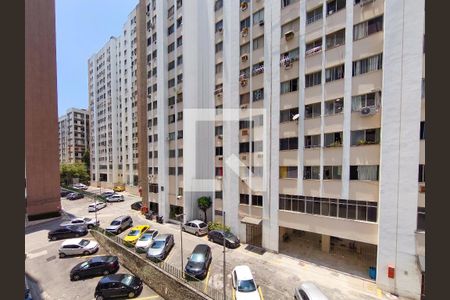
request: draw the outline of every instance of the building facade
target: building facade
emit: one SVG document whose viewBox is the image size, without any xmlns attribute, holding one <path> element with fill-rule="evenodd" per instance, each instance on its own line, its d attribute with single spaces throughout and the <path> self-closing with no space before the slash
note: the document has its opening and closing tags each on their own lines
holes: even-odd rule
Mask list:
<svg viewBox="0 0 450 300">
<path fill-rule="evenodd" d="M 89 150 L 89 114 L 86 109 L 69 108 L 65 115 L 60 117 L 58 122 L 59 134 L 59 153 L 60 163 L 70 163 L 81 162 L 85 152 Z"/>
<path fill-rule="evenodd" d="M 268 250 L 296 256 L 303 254 L 290 245 L 308 244 L 330 258 L 342 252 L 351 257 L 348 267 L 367 271 L 369 267 L 376 267 L 376 282 L 381 289 L 414 298 L 420 297 L 424 258 L 425 185 L 424 0 L 413 7 L 396 1 L 294 0 L 268 1 L 141 1 L 137 5 L 137 49 L 119 49 L 122 58 L 133 62 L 138 74 L 137 104 L 117 105 L 118 114 L 129 114 L 119 125 L 118 139 L 126 139 L 122 125 L 127 122 L 128 129 L 137 121 L 139 140 L 136 153 L 128 146 L 126 159 L 140 158 L 136 180 L 126 181 L 149 189 L 142 195 L 145 203 L 167 219 L 177 220 L 176 214 L 184 213 L 184 220 L 203 217 L 195 202 L 199 196 L 208 195 L 214 200 L 207 219 L 220 222 L 226 213 L 226 222 L 243 242 Z M 134 82 L 132 78 L 118 72 L 118 82 Z M 135 39 L 123 32 L 122 45 Z M 142 61 L 136 65 L 134 54 Z M 123 93 L 118 99 L 128 99 Z M 142 111 L 146 100 L 147 112 Z"/>
</svg>

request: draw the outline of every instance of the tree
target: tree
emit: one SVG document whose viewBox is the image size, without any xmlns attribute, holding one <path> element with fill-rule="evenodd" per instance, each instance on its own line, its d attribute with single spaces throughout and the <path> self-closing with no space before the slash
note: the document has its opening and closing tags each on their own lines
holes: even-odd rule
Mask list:
<svg viewBox="0 0 450 300">
<path fill-rule="evenodd" d="M 62 184 L 69 185 L 73 183 L 72 181 L 74 178 L 78 178 L 80 182 L 85 183 L 89 183 L 90 178 L 85 164 L 83 163 L 72 163 L 68 164 L 61 164 L 60 167 L 60 180 Z"/>
<path fill-rule="evenodd" d="M 211 207 L 212 203 L 211 198 L 209 197 L 204 196 L 199 198 L 198 197 L 197 203 L 198 201 L 198 206 L 204 213 L 204 221 L 206 224 L 207 220 L 207 213 L 206 215 L 207 210 Z"/>
<path fill-rule="evenodd" d="M 86 166 L 88 174 L 90 174 L 90 153 L 88 149 L 86 149 L 81 160 L 82 160 L 82 161 Z"/>
</svg>

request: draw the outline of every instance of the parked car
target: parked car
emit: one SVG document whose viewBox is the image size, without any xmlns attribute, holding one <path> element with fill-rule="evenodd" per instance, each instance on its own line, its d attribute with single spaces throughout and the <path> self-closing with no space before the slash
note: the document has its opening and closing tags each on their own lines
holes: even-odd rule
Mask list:
<svg viewBox="0 0 450 300">
<path fill-rule="evenodd" d="M 87 227 L 89 229 L 100 224 L 100 221 L 96 221 L 90 218 L 74 218 L 69 221 L 64 222 L 59 225 L 63 227 L 65 226 L 78 225 L 83 225 Z"/>
<path fill-rule="evenodd" d="M 249 267 L 245 265 L 240 265 L 242 266 L 237 266 L 233 269 L 232 274 L 232 285 L 234 298 L 237 300 L 261 300 L 262 298 L 258 287 L 255 282 L 251 271 Z"/>
<path fill-rule="evenodd" d="M 26 276 L 25 275 L 25 280 L 24 299 L 27 300 L 32 300 L 32 297 L 30 289 L 27 281 Z"/>
<path fill-rule="evenodd" d="M 174 238 L 173 234 L 162 234 L 155 237 L 150 247 L 148 248 L 147 253 L 147 258 L 154 261 L 161 261 L 165 259 L 170 252 L 174 245 Z"/>
<path fill-rule="evenodd" d="M 54 241 L 58 239 L 67 238 L 80 237 L 86 235 L 88 232 L 86 226 L 78 226 L 73 225 L 69 226 L 66 226 L 58 228 L 49 232 L 48 233 L 48 239 Z"/>
<path fill-rule="evenodd" d="M 153 241 L 157 236 L 158 235 L 158 231 L 153 229 L 152 230 L 148 230 L 144 233 L 141 236 L 137 241 L 135 245 L 135 248 L 136 252 L 140 253 L 144 253 L 147 252 L 148 248 L 149 248 Z"/>
<path fill-rule="evenodd" d="M 70 280 L 75 281 L 84 278 L 102 275 L 108 275 L 117 272 L 119 268 L 119 262 L 117 256 L 98 256 L 90 259 L 86 261 L 80 263 L 74 266 L 70 272 Z"/>
<path fill-rule="evenodd" d="M 202 221 L 198 220 L 193 220 L 186 223 L 182 226 L 182 230 L 196 235 L 197 236 L 203 235 L 208 233 L 208 228 L 206 223 Z"/>
<path fill-rule="evenodd" d="M 109 202 L 121 202 L 125 200 L 123 195 L 115 194 L 113 195 L 112 195 L 106 198 L 106 201 Z"/>
<path fill-rule="evenodd" d="M 116 192 L 121 192 L 125 191 L 125 187 L 121 185 L 116 185 L 115 187 L 114 185 L 113 191 Z"/>
<path fill-rule="evenodd" d="M 187 264 L 186 264 L 184 272 L 188 275 L 199 279 L 203 279 L 206 277 L 210 265 L 212 260 L 212 254 L 211 249 L 208 245 L 202 244 L 198 244 L 194 249 L 192 253 L 188 258 Z"/>
<path fill-rule="evenodd" d="M 65 240 L 62 244 L 58 251 L 59 253 L 59 257 L 62 258 L 66 256 L 73 255 L 88 255 L 94 253 L 99 250 L 98 249 L 99 247 L 97 242 L 85 239 L 77 238 L 78 239 L 73 239 Z"/>
<path fill-rule="evenodd" d="M 136 201 L 138 202 L 133 202 L 135 203 L 131 204 L 131 209 L 136 210 L 140 211 L 139 210 L 141 209 L 142 205 L 142 201 Z"/>
<path fill-rule="evenodd" d="M 127 274 L 113 274 L 102 277 L 98 283 L 95 290 L 94 296 L 96 300 L 101 300 L 109 298 L 113 298 L 124 297 L 133 298 L 138 296 L 141 294 L 143 287 L 142 281 L 139 277 Z"/>
<path fill-rule="evenodd" d="M 117 234 L 119 234 L 128 228 L 133 226 L 133 221 L 131 217 L 129 216 L 124 216 L 121 216 L 113 220 L 110 225 L 105 230 L 112 233 Z"/>
<path fill-rule="evenodd" d="M 94 212 L 106 207 L 108 205 L 104 202 L 98 202 L 90 204 L 89 204 L 88 208 L 88 212 Z"/>
<path fill-rule="evenodd" d="M 313 282 L 303 282 L 299 287 L 295 288 L 294 293 L 294 299 L 299 300 L 328 300 L 328 299 Z"/>
<path fill-rule="evenodd" d="M 88 188 L 89 187 L 82 183 L 76 183 L 78 184 L 74 184 L 72 187 L 76 189 L 83 190 L 87 190 Z"/>
<path fill-rule="evenodd" d="M 208 240 L 219 244 L 223 245 L 224 239 L 224 235 L 225 237 L 225 246 L 229 248 L 236 248 L 240 246 L 240 242 L 239 238 L 230 232 L 226 232 L 219 230 L 213 230 L 208 232 Z"/>
<path fill-rule="evenodd" d="M 80 193 L 74 192 L 69 194 L 66 197 L 66 199 L 71 200 L 75 200 L 79 199 L 84 198 L 84 195 Z"/>
<path fill-rule="evenodd" d="M 109 197 L 113 195 L 117 195 L 116 194 L 115 192 L 107 191 L 109 192 L 104 192 L 100 194 L 100 196 L 105 198 Z"/>
<path fill-rule="evenodd" d="M 71 191 L 64 189 L 61 188 L 60 193 L 60 197 L 66 197 L 68 194 L 73 193 Z"/>
<path fill-rule="evenodd" d="M 137 241 L 150 227 L 149 225 L 139 225 L 132 227 L 129 233 L 125 236 L 123 240 L 125 244 L 134 246 Z"/>
</svg>

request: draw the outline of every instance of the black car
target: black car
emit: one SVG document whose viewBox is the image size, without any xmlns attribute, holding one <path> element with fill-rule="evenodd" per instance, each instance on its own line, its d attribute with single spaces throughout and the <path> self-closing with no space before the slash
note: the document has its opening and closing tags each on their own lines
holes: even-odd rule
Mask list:
<svg viewBox="0 0 450 300">
<path fill-rule="evenodd" d="M 204 279 L 206 277 L 210 265 L 212 260 L 212 254 L 211 249 L 208 245 L 202 244 L 198 244 L 194 249 L 192 253 L 189 257 L 184 271 L 186 275 L 200 279 Z"/>
<path fill-rule="evenodd" d="M 225 236 L 225 246 L 229 248 L 236 248 L 240 246 L 240 240 L 235 235 L 230 232 L 225 232 L 218 230 L 213 230 L 208 232 L 208 240 L 217 243 L 221 245 L 223 245 L 224 239 L 224 234 Z"/>
<path fill-rule="evenodd" d="M 60 197 L 65 197 L 69 194 L 73 192 L 68 190 L 62 189 L 60 191 Z"/>
<path fill-rule="evenodd" d="M 101 278 L 96 287 L 94 297 L 95 295 L 96 300 L 101 300 L 109 298 L 124 297 L 133 298 L 141 294 L 143 288 L 143 284 L 140 278 L 132 275 L 126 274 L 111 274 L 113 275 L 108 275 Z"/>
<path fill-rule="evenodd" d="M 53 241 L 58 239 L 65 238 L 71 238 L 83 236 L 87 234 L 88 230 L 86 226 L 63 226 L 65 227 L 60 227 L 57 229 L 53 230 L 48 233 L 48 239 Z"/>
<path fill-rule="evenodd" d="M 91 277 L 101 275 L 108 275 L 117 272 L 119 268 L 119 262 L 117 256 L 97 256 L 99 257 L 94 257 L 88 260 L 78 264 L 71 269 L 70 276 L 70 280 L 74 281 L 78 280 L 82 278 Z"/>
<path fill-rule="evenodd" d="M 79 199 L 84 198 L 84 195 L 81 193 L 74 192 L 69 194 L 65 197 L 69 200 L 75 200 Z"/>
<path fill-rule="evenodd" d="M 132 204 L 131 205 L 131 209 L 135 210 L 139 210 L 137 211 L 141 210 L 142 204 L 142 203 L 143 202 L 140 201 L 136 202 Z"/>
</svg>

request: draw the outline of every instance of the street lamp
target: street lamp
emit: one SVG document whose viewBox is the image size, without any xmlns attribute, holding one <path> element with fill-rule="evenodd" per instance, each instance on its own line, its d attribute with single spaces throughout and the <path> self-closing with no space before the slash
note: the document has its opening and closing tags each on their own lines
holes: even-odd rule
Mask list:
<svg viewBox="0 0 450 300">
<path fill-rule="evenodd" d="M 181 254 L 181 269 L 183 273 L 182 273 L 183 275 L 182 276 L 184 277 L 184 273 L 183 254 L 184 256 L 183 249 L 182 236 L 182 232 L 183 220 L 181 220 L 180 223 L 180 236 Z M 187 215 L 183 213 L 181 214 L 177 214 L 175 215 L 177 218 Z"/>
<path fill-rule="evenodd" d="M 222 299 L 226 300 L 226 257 L 225 252 L 226 248 L 225 229 L 225 211 L 222 211 L 223 219 L 222 218 L 223 224 L 223 296 L 224 298 Z"/>
</svg>

